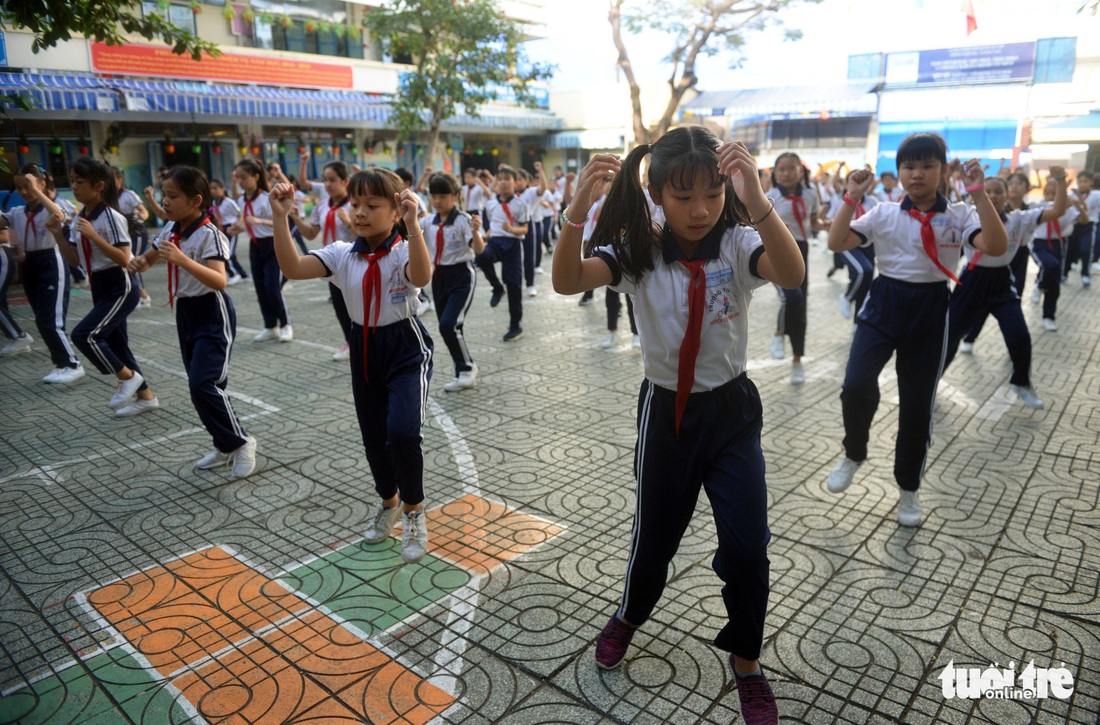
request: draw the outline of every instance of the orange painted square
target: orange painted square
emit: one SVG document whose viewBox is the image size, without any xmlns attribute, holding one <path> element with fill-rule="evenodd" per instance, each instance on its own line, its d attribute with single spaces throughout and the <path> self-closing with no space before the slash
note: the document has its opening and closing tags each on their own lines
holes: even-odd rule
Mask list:
<svg viewBox="0 0 1100 725">
<path fill-rule="evenodd" d="M 166 564 L 164 568 L 197 591 L 205 587 L 251 570 L 231 554 L 220 547 L 211 547 Z"/>
<path fill-rule="evenodd" d="M 564 528 L 544 520 L 518 512 L 505 505 L 470 494 L 430 511 L 426 518 L 429 532 L 429 550 L 436 556 L 476 574 L 485 574 L 503 562 L 517 557 L 562 532 Z"/>
<path fill-rule="evenodd" d="M 398 663 L 391 661 L 371 676 L 358 681 L 339 693 L 338 697 L 354 711 L 365 718 L 365 722 L 380 723 L 400 722 L 421 725 L 430 721 L 454 704 L 456 698 Z"/>
<path fill-rule="evenodd" d="M 216 607 L 241 624 L 246 630 L 254 632 L 273 623 L 283 621 L 295 614 L 311 608 L 310 604 L 288 590 L 282 585 L 246 567 L 241 571 L 230 577 L 219 579 L 196 590 L 205 598 L 215 603 Z M 199 583 L 191 579 L 192 584 Z"/>
<path fill-rule="evenodd" d="M 336 621 L 319 612 L 310 612 L 300 619 L 285 623 L 277 629 L 264 634 L 261 639 L 288 661 L 294 667 L 310 676 L 331 691 L 336 692 L 369 675 L 391 662 L 390 657 L 364 642 Z"/>
</svg>

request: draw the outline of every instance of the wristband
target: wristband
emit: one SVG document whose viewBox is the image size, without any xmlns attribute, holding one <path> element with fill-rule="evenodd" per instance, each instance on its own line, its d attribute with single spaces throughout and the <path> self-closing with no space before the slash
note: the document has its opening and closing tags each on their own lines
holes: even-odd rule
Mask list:
<svg viewBox="0 0 1100 725">
<path fill-rule="evenodd" d="M 774 202 L 769 196 L 768 200 L 770 204 L 769 210 L 758 220 L 753 220 L 750 213 L 749 221 L 751 226 L 756 227 L 766 219 L 774 210 Z"/>
<path fill-rule="evenodd" d="M 984 183 L 975 184 L 970 186 L 965 187 L 965 192 L 970 192 L 978 190 L 983 190 L 986 188 Z"/>
<path fill-rule="evenodd" d="M 565 225 L 567 225 L 577 229 L 583 229 L 585 225 L 590 219 L 586 215 L 585 219 L 580 222 L 574 222 L 567 216 L 567 210 L 563 210 L 560 216 L 561 222 Z"/>
<path fill-rule="evenodd" d="M 842 201 L 846 204 L 852 207 L 858 207 L 859 202 L 850 196 L 847 190 L 842 197 Z"/>
</svg>

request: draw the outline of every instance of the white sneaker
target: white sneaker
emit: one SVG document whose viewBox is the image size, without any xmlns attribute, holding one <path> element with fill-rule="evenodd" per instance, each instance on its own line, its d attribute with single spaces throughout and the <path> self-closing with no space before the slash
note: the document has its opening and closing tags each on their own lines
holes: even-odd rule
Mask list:
<svg viewBox="0 0 1100 725">
<path fill-rule="evenodd" d="M 232 478 L 243 478 L 252 474 L 256 467 L 256 456 L 257 442 L 254 437 L 249 436 L 245 444 L 232 453 Z"/>
<path fill-rule="evenodd" d="M 1048 318 L 1044 318 L 1043 323 L 1046 330 L 1051 331 L 1057 331 L 1058 327 L 1054 319 Z"/>
<path fill-rule="evenodd" d="M 1040 288 L 1036 286 L 1032 290 L 1030 298 L 1032 303 L 1037 304 L 1041 301 L 1041 292 Z"/>
<path fill-rule="evenodd" d="M 278 326 L 273 328 L 268 328 L 263 330 L 253 338 L 253 342 L 261 342 L 278 339 L 279 335 L 279 330 Z"/>
<path fill-rule="evenodd" d="M 390 509 L 380 503 L 371 524 L 364 533 L 364 542 L 373 544 L 380 543 L 390 537 L 392 529 L 401 513 L 400 504 Z"/>
<path fill-rule="evenodd" d="M 455 392 L 470 388 L 475 387 L 478 373 L 478 368 L 474 364 L 470 370 L 460 372 L 456 378 L 450 381 L 443 386 L 443 390 L 447 392 Z"/>
<path fill-rule="evenodd" d="M 847 298 L 845 294 L 841 293 L 839 296 L 839 304 L 841 316 L 847 319 L 850 319 L 852 315 L 852 307 L 851 303 Z"/>
<path fill-rule="evenodd" d="M 631 347 L 634 350 L 640 350 L 641 346 L 640 339 L 639 335 L 635 334 L 632 336 Z"/>
<path fill-rule="evenodd" d="M 155 410 L 160 407 L 157 397 L 147 400 L 139 398 L 115 411 L 115 417 L 122 418 L 132 417 L 148 411 Z"/>
<path fill-rule="evenodd" d="M 1029 407 L 1033 409 L 1043 409 L 1044 405 L 1043 400 L 1039 399 L 1031 386 L 1025 386 L 1011 385 L 1012 389 L 1021 400 Z"/>
<path fill-rule="evenodd" d="M 423 510 L 404 513 L 402 517 L 403 530 L 401 554 L 404 561 L 409 564 L 418 562 L 426 555 L 428 547 L 428 539 Z"/>
<path fill-rule="evenodd" d="M 616 334 L 612 330 L 606 337 L 602 342 L 601 345 L 602 348 L 607 349 L 614 347 Z"/>
<path fill-rule="evenodd" d="M 49 383 L 55 383 L 58 375 L 62 372 L 62 368 L 54 368 L 41 379 L 42 382 Z"/>
<path fill-rule="evenodd" d="M 911 527 L 916 527 L 920 525 L 922 518 L 922 511 L 918 491 L 913 491 L 899 490 L 899 497 L 898 522 L 901 526 Z"/>
<path fill-rule="evenodd" d="M 830 492 L 837 493 L 841 492 L 848 488 L 852 482 L 856 473 L 863 463 L 852 460 L 845 455 L 835 466 L 830 473 L 827 480 L 827 488 Z"/>
<path fill-rule="evenodd" d="M 424 315 L 429 312 L 433 309 L 433 305 L 431 300 L 424 300 L 420 302 L 416 315 L 419 317 Z"/>
<path fill-rule="evenodd" d="M 803 365 L 800 363 L 793 363 L 792 365 L 790 383 L 793 385 L 802 385 L 805 381 L 805 377 Z"/>
<path fill-rule="evenodd" d="M 534 272 L 539 275 L 544 274 L 544 268 L 540 266 L 536 266 Z"/>
<path fill-rule="evenodd" d="M 281 285 L 281 291 L 282 293 L 293 291 L 294 288 L 293 283 L 288 280 L 288 281 Z"/>
<path fill-rule="evenodd" d="M 238 274 L 231 274 L 227 279 L 227 286 L 233 286 L 240 283 L 242 281 L 242 277 Z"/>
<path fill-rule="evenodd" d="M 973 350 L 973 342 L 962 341 L 959 346 L 958 352 L 962 354 L 972 354 Z"/>
<path fill-rule="evenodd" d="M 31 352 L 31 344 L 34 340 L 29 334 L 24 332 L 20 337 L 16 338 L 0 349 L 0 357 L 4 357 Z"/>
<path fill-rule="evenodd" d="M 1086 288 L 1090 287 L 1091 282 L 1089 277 L 1084 277 L 1083 275 L 1082 280 L 1082 286 Z"/>
<path fill-rule="evenodd" d="M 66 384 L 74 382 L 84 377 L 85 372 L 82 366 L 78 364 L 76 368 L 59 368 L 50 380 L 43 379 L 47 382 L 59 384 Z"/>
<path fill-rule="evenodd" d="M 527 294 L 529 297 L 533 297 L 537 296 L 538 292 L 536 287 L 532 285 L 527 287 Z"/>
<path fill-rule="evenodd" d="M 135 371 L 130 379 L 126 380 L 118 380 L 115 393 L 111 398 L 109 402 L 109 407 L 115 411 L 127 405 L 136 394 L 144 380 L 140 373 Z"/>
<path fill-rule="evenodd" d="M 287 343 L 293 341 L 294 335 L 292 326 L 288 324 L 288 325 L 282 327 L 279 333 L 279 343 Z"/>
<path fill-rule="evenodd" d="M 150 308 L 152 305 L 151 297 L 147 295 L 140 298 L 137 307 L 140 308 Z"/>
<path fill-rule="evenodd" d="M 340 350 L 332 355 L 332 360 L 337 361 L 346 361 L 350 359 L 350 351 L 349 344 L 345 343 L 340 349 Z"/>
<path fill-rule="evenodd" d="M 195 468 L 201 470 L 209 470 L 226 465 L 230 462 L 231 453 L 223 453 L 217 449 L 213 449 L 207 454 L 196 462 Z"/>
<path fill-rule="evenodd" d="M 785 355 L 784 348 L 784 337 L 781 335 L 774 335 L 771 339 L 771 355 L 773 359 L 783 359 Z"/>
</svg>

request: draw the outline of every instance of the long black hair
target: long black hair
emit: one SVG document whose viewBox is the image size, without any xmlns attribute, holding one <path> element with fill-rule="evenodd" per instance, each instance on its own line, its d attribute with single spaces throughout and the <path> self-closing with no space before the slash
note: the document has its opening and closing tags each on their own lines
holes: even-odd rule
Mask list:
<svg viewBox="0 0 1100 725">
<path fill-rule="evenodd" d="M 190 200 L 197 196 L 201 196 L 202 200 L 200 208 L 204 214 L 210 214 L 213 201 L 211 189 L 211 184 L 206 175 L 201 169 L 187 165 L 178 165 L 171 168 L 163 180 L 170 180 L 177 186 L 182 194 Z"/>
<path fill-rule="evenodd" d="M 400 210 L 395 201 L 395 195 L 399 195 L 407 187 L 401 177 L 393 171 L 377 167 L 369 167 L 351 176 L 348 186 L 348 197 L 364 197 L 371 196 L 383 198 L 396 209 Z M 407 237 L 407 230 L 403 219 L 399 219 L 394 228 L 403 237 Z"/>
<path fill-rule="evenodd" d="M 725 203 L 720 221 L 726 225 L 749 224 L 750 216 L 745 206 L 736 195 L 730 177 L 723 177 L 717 170 L 719 139 L 703 126 L 674 128 L 652 144 L 644 144 L 632 150 L 625 159 L 611 186 L 592 237 L 584 248 L 588 255 L 597 246 L 611 245 L 624 276 L 633 281 L 639 280 L 644 273 L 653 269 L 655 256 L 661 242 L 661 230 L 654 227 L 642 184 L 640 165 L 645 155 L 652 154 L 648 170 L 649 183 L 658 199 L 667 185 L 676 190 L 691 190 L 700 176 L 715 188 L 725 186 Z"/>
<path fill-rule="evenodd" d="M 236 164 L 236 168 L 240 168 L 250 175 L 259 177 L 257 185 L 259 190 L 270 192 L 270 187 L 265 169 L 263 165 L 253 159 L 243 159 Z"/>
<path fill-rule="evenodd" d="M 802 170 L 801 186 L 810 188 L 810 173 L 798 154 L 791 151 L 778 154 L 770 173 L 771 180 L 774 187 L 782 188 L 777 180 L 776 173 L 776 169 L 782 161 L 789 158 L 793 158 Z"/>
<path fill-rule="evenodd" d="M 113 168 L 104 162 L 88 157 L 82 157 L 74 162 L 70 168 L 70 173 L 89 182 L 94 186 L 102 181 L 103 187 L 101 194 L 101 199 L 118 212 L 118 189 Z"/>
</svg>

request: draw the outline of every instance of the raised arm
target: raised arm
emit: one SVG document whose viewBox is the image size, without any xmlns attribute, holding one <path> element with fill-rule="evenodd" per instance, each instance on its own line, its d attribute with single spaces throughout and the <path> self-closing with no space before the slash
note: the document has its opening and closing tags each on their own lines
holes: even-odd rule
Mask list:
<svg viewBox="0 0 1100 725">
<path fill-rule="evenodd" d="M 859 201 L 875 183 L 874 173 L 867 168 L 852 172 L 848 177 L 843 202 L 831 222 L 828 235 L 828 247 L 830 251 L 841 252 L 855 248 L 861 245 L 863 240 L 850 229 L 855 209 Z"/>
<path fill-rule="evenodd" d="M 1056 189 L 1054 202 L 1053 206 L 1044 210 L 1039 218 L 1039 223 L 1049 222 L 1058 219 L 1065 213 L 1068 206 L 1068 198 L 1066 176 L 1065 168 L 1061 166 L 1051 166 L 1049 170 L 1048 179 L 1054 182 Z"/>
<path fill-rule="evenodd" d="M 557 247 L 553 256 L 552 279 L 554 290 L 560 294 L 575 294 L 610 284 L 613 280 L 612 273 L 606 262 L 597 257 L 582 260 L 581 253 L 582 229 L 593 203 L 593 190 L 598 182 L 612 178 L 620 171 L 621 163 L 617 157 L 609 154 L 596 154 L 581 171 L 577 186 L 577 193 L 571 196 L 572 200 L 565 213 L 574 224 L 563 224 Z"/>
<path fill-rule="evenodd" d="M 294 205 L 295 191 L 292 185 L 280 182 L 269 194 L 269 202 L 273 212 L 274 234 L 274 245 L 279 266 L 283 273 L 288 279 L 297 280 L 325 277 L 329 273 L 321 260 L 310 254 L 300 255 L 291 236 L 288 217 Z"/>
<path fill-rule="evenodd" d="M 998 256 L 1005 254 L 1008 249 L 1008 236 L 999 213 L 986 193 L 984 186 L 984 169 L 979 159 L 971 159 L 963 165 L 963 179 L 967 188 L 974 188 L 970 193 L 981 224 L 981 231 L 974 239 L 973 245 L 987 255 Z"/>
<path fill-rule="evenodd" d="M 546 191 L 548 184 L 547 178 L 545 174 L 542 162 L 536 161 L 533 165 L 538 177 L 538 181 L 537 194 L 541 197 Z"/>
<path fill-rule="evenodd" d="M 153 186 L 147 186 L 144 190 L 145 195 L 148 205 L 152 209 L 154 214 L 160 219 L 167 220 L 167 216 L 165 211 L 158 203 L 155 198 Z"/>
</svg>

